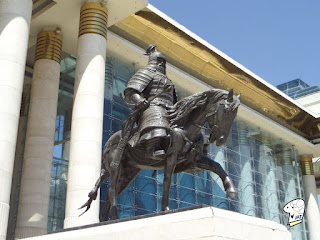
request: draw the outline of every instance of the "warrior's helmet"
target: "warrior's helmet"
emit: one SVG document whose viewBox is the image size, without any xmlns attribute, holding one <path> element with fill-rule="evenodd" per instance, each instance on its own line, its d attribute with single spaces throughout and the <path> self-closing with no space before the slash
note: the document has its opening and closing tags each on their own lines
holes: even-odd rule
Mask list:
<svg viewBox="0 0 320 240">
<path fill-rule="evenodd" d="M 157 46 L 153 44 L 151 44 L 147 49 L 145 54 L 143 55 L 147 55 L 149 56 L 148 65 L 149 68 L 152 68 L 161 72 L 165 73 L 166 65 L 166 58 L 162 52 L 157 51 Z"/>
<path fill-rule="evenodd" d="M 157 46 L 154 44 L 150 44 L 146 50 L 147 51 L 143 54 L 145 55 L 149 55 L 154 52 L 157 51 Z"/>
</svg>

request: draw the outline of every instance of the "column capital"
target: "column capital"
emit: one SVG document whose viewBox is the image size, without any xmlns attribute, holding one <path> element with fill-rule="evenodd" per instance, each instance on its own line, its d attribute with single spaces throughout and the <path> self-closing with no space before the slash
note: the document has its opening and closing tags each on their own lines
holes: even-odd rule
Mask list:
<svg viewBox="0 0 320 240">
<path fill-rule="evenodd" d="M 242 145 L 249 145 L 248 129 L 246 125 L 244 123 L 240 123 L 238 124 L 239 138 L 239 144 Z"/>
<path fill-rule="evenodd" d="M 92 2 L 90 3 L 94 2 L 99 3 L 103 5 L 107 6 L 108 2 L 108 0 L 87 0 L 83 2 L 85 3 L 83 4 L 88 3 L 89 3 Z"/>
<path fill-rule="evenodd" d="M 36 52 L 35 57 L 35 61 L 39 60 L 40 59 L 48 59 L 53 60 L 59 63 L 60 63 L 61 58 L 62 44 L 62 35 L 56 31 L 50 31 L 44 30 L 39 33 L 37 39 Z"/>
<path fill-rule="evenodd" d="M 272 139 L 268 134 L 262 133 L 260 136 L 260 140 L 261 140 L 263 144 L 269 147 L 273 146 L 272 145 Z"/>
<path fill-rule="evenodd" d="M 311 154 L 309 154 L 299 155 L 300 159 L 300 165 L 302 173 L 302 175 L 314 175 L 313 163 L 312 162 L 313 155 Z"/>
<path fill-rule="evenodd" d="M 282 159 L 284 166 L 292 166 L 292 148 L 291 148 L 287 146 L 282 146 L 281 149 L 282 149 L 282 153 L 283 159 Z"/>
<path fill-rule="evenodd" d="M 107 33 L 108 11 L 106 6 L 107 5 L 101 2 L 87 2 L 82 5 L 80 12 L 79 36 L 80 37 L 81 35 L 89 33 L 98 34 L 106 38 L 107 34 Z"/>
</svg>

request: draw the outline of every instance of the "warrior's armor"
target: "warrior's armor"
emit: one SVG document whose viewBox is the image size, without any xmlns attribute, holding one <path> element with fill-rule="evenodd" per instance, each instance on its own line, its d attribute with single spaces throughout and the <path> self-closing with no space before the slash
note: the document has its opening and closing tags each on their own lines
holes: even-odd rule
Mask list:
<svg viewBox="0 0 320 240">
<path fill-rule="evenodd" d="M 141 113 L 138 122 L 138 139 L 134 142 L 135 146 L 140 144 L 140 146 L 148 140 L 152 140 L 153 141 L 148 141 L 151 149 L 152 147 L 155 152 L 160 149 L 158 145 L 160 141 L 160 139 L 166 137 L 170 129 L 170 125 L 167 116 L 167 110 L 171 108 L 176 101 L 176 96 L 174 86 L 171 80 L 166 75 L 166 61 L 165 57 L 162 53 L 155 50 L 155 51 L 150 54 L 148 63 L 146 67 L 136 72 L 129 82 L 124 92 L 126 98 L 135 103 L 138 107 L 141 106 Z"/>
</svg>

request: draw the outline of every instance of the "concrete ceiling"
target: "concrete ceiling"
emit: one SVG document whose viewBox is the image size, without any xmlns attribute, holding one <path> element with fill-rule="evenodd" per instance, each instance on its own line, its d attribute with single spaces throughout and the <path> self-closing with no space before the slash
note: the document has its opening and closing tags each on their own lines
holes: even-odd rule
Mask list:
<svg viewBox="0 0 320 240">
<path fill-rule="evenodd" d="M 53 30 L 57 27 L 62 28 L 63 44 L 63 51 L 76 56 L 76 51 L 78 34 L 80 13 L 80 7 L 87 1 L 81 0 L 66 0 L 44 1 L 38 1 L 34 2 L 34 11 L 36 6 L 38 9 L 41 2 L 42 2 L 44 10 L 36 13 L 33 17 L 31 23 L 29 43 L 29 48 L 35 45 L 36 43 L 38 33 L 43 30 Z M 107 1 L 108 15 L 108 27 L 142 9 L 148 4 L 147 0 L 109 0 Z M 47 6 L 44 5 L 48 2 Z"/>
</svg>

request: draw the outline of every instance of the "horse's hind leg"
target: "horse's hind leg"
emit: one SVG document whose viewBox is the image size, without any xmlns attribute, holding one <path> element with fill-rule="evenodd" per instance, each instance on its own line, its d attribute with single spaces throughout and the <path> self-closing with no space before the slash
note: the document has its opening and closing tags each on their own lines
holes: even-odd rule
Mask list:
<svg viewBox="0 0 320 240">
<path fill-rule="evenodd" d="M 226 193 L 227 197 L 232 198 L 230 199 L 238 200 L 238 193 L 231 179 L 224 170 L 219 163 L 216 162 L 204 155 L 202 155 L 201 159 L 199 159 L 196 163 L 197 167 L 202 168 L 202 169 L 211 171 L 215 173 L 219 176 L 223 183 Z"/>
<path fill-rule="evenodd" d="M 129 166 L 130 167 L 123 167 L 121 173 L 121 177 L 119 178 L 118 187 L 118 193 L 116 197 L 117 198 L 128 186 L 134 178 L 138 175 L 141 170 L 140 169 Z M 107 195 L 105 204 L 101 214 L 100 221 L 100 222 L 108 220 L 109 213 L 111 206 L 111 204 L 109 196 L 108 197 Z"/>
<path fill-rule="evenodd" d="M 111 212 L 111 215 L 113 220 L 118 219 L 117 207 L 117 203 L 116 201 L 118 194 L 118 183 L 122 165 L 120 164 L 121 165 L 117 168 L 110 168 L 110 183 L 111 183 L 108 194 L 108 198 L 110 199 L 111 204 L 110 208 Z"/>
</svg>

